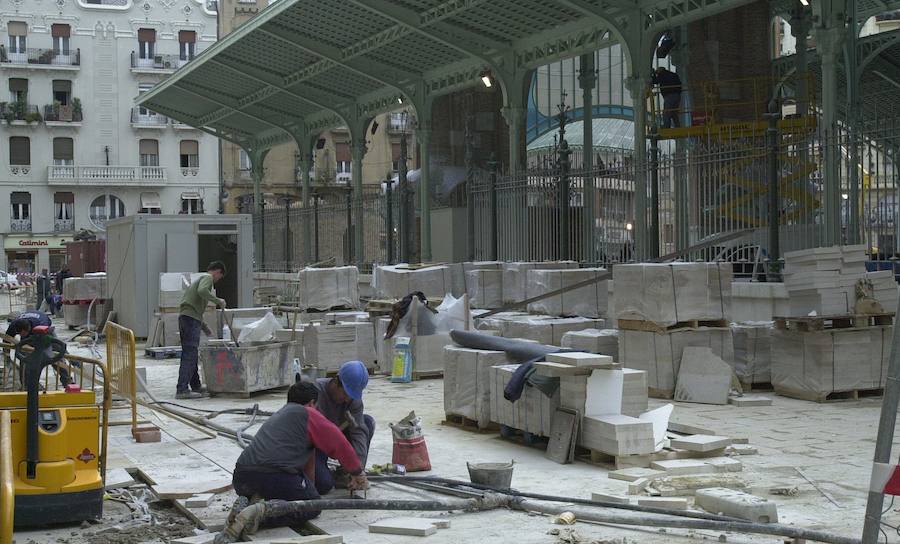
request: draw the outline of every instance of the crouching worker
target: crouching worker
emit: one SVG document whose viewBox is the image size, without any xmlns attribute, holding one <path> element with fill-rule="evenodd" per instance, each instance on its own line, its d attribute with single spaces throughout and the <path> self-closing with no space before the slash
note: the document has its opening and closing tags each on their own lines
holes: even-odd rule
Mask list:
<svg viewBox="0 0 900 544">
<path fill-rule="evenodd" d="M 252 501 L 258 499 L 278 499 L 288 501 L 320 499 L 314 483 L 315 473 L 315 451 L 322 451 L 339 460 L 350 474 L 349 488 L 355 490 L 368 488 L 368 483 L 356 453 L 340 430 L 315 409 L 314 404 L 319 393 L 313 384 L 298 382 L 290 387 L 287 397 L 287 404 L 270 417 L 260 428 L 250 444 L 238 458 L 233 476 L 233 484 L 236 494 Z M 291 514 L 276 518 L 262 520 L 265 526 L 287 526 L 298 525 L 319 515 L 316 511 Z"/>
<path fill-rule="evenodd" d="M 323 378 L 316 380 L 315 386 L 318 390 L 318 398 L 316 404 L 318 411 L 341 430 L 351 445 L 356 454 L 358 464 L 365 469 L 369 448 L 375 431 L 375 421 L 370 415 L 364 415 L 362 397 L 368 382 L 368 370 L 361 361 L 350 361 L 342 364 L 335 378 Z M 342 487 L 346 485 L 346 474 L 352 471 L 340 458 L 341 466 L 337 472 L 332 472 L 328 465 L 328 459 L 335 457 L 320 449 L 316 453 L 315 476 L 316 490 L 321 494 L 326 494 L 337 485 Z"/>
</svg>

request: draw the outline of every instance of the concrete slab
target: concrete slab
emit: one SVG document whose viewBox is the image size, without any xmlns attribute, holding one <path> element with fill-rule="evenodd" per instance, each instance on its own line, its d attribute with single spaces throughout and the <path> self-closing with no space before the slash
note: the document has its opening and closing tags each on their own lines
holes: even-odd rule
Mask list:
<svg viewBox="0 0 900 544">
<path fill-rule="evenodd" d="M 706 404 L 724 405 L 728 403 L 728 399 L 733 371 L 730 366 L 719 357 L 713 353 L 712 349 L 707 347 L 686 347 L 683 352 L 674 395 L 675 400 L 679 401 Z"/>
<path fill-rule="evenodd" d="M 671 448 L 686 450 L 696 452 L 707 452 L 724 448 L 731 444 L 731 439 L 727 437 L 700 434 L 670 440 Z"/>
<path fill-rule="evenodd" d="M 105 490 L 113 489 L 125 487 L 136 484 L 136 480 L 123 468 L 118 468 L 107 471 L 105 482 Z"/>
<path fill-rule="evenodd" d="M 715 513 L 759 523 L 778 523 L 777 505 L 772 501 L 743 492 L 724 488 L 712 488 L 696 490 L 695 499 L 696 504 L 711 513 Z"/>
<path fill-rule="evenodd" d="M 697 459 L 681 459 L 657 461 L 651 463 L 651 468 L 664 471 L 669 475 L 700 474 L 709 474 L 723 472 L 738 472 L 742 470 L 742 463 L 733 459 L 725 457 L 719 458 Z"/>
<path fill-rule="evenodd" d="M 630 504 L 630 499 L 626 497 L 617 496 L 604 493 L 592 493 L 591 500 L 601 502 L 620 504 Z"/>
<path fill-rule="evenodd" d="M 571 365 L 576 367 L 599 368 L 616 368 L 616 365 L 612 357 L 607 355 L 600 355 L 583 352 L 572 352 L 570 353 L 555 353 L 547 355 L 547 361 Z"/>
<path fill-rule="evenodd" d="M 771 406 L 773 402 L 771 398 L 763 396 L 751 395 L 746 395 L 739 397 L 729 397 L 728 403 L 735 406 L 743 407 Z"/>
<path fill-rule="evenodd" d="M 674 497 L 651 497 L 649 498 L 642 498 L 638 499 L 638 505 L 657 508 L 663 508 L 675 510 L 688 510 L 688 503 L 687 499 Z"/>
<path fill-rule="evenodd" d="M 665 471 L 639 467 L 633 467 L 609 472 L 607 478 L 629 482 L 633 482 L 643 478 L 651 478 L 665 475 Z"/>
<path fill-rule="evenodd" d="M 426 520 L 415 518 L 395 518 L 378 521 L 369 524 L 368 529 L 370 533 L 387 534 L 409 536 L 428 536 L 437 532 L 437 527 L 432 523 Z"/>
<path fill-rule="evenodd" d="M 188 498 L 185 501 L 185 505 L 189 508 L 203 508 L 208 507 L 214 498 L 214 494 L 210 493 L 204 493 L 202 494 L 198 494 Z"/>
</svg>

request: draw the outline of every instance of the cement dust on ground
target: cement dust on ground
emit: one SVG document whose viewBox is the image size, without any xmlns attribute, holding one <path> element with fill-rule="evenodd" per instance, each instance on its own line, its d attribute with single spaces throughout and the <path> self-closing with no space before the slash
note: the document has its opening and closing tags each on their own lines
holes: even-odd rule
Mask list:
<svg viewBox="0 0 900 544">
<path fill-rule="evenodd" d="M 734 473 L 748 484 L 748 492 L 777 501 L 782 523 L 858 537 L 861 531 L 881 399 L 819 404 L 772 395 L 773 406 L 745 407 L 676 403 L 672 421 L 704 428 L 717 435 L 747 439 L 760 453 L 736 457 L 744 464 L 742 473 Z M 562 466 L 544 458 L 544 451 L 501 439 L 497 434 L 479 434 L 440 424 L 444 418 L 442 379 L 433 379 L 398 385 L 378 376 L 371 380 L 365 396 L 366 411 L 378 421 L 368 462 L 376 464 L 391 462 L 392 442 L 389 426 L 413 410 L 421 417 L 434 472 L 423 473 L 468 480 L 466 462 L 516 462 L 512 485 L 519 490 L 589 499 L 593 492 L 627 496 L 628 483 L 607 478 L 608 468 L 579 462 Z M 451 527 L 426 538 L 430 544 L 456 543 L 474 539 L 487 544 L 533 544 L 629 542 L 656 543 L 703 540 L 718 541 L 721 535 L 713 531 L 685 531 L 614 527 L 577 522 L 572 528 L 553 525 L 549 516 L 499 510 L 487 512 L 450 514 Z M 127 426 L 110 427 L 109 468 L 129 468 L 163 461 L 190 479 L 190 468 L 200 462 L 231 472 L 241 448 L 225 438 L 210 439 L 162 414 L 141 408 L 139 417 L 163 428 L 161 444 L 134 444 Z M 194 527 L 174 510 L 155 510 L 163 522 L 133 531 L 129 528 L 100 532 L 123 523 L 123 505 L 106 502 L 104 521 L 88 529 L 69 527 L 16 533 L 17 544 L 135 544 L 157 542 L 192 533 Z M 217 410 L 258 405 L 263 410 L 276 410 L 286 402 L 283 390 L 242 399 L 218 397 L 189 401 L 174 401 L 178 364 L 177 359 L 152 360 L 141 357 L 137 366 L 146 367 L 150 391 L 158 398 L 201 409 Z M 397 516 L 395 512 L 366 511 L 325 511 L 315 524 L 353 544 L 398 544 L 421 542 L 423 538 L 370 534 L 367 529 L 370 522 Z M 383 483 L 372 486 L 367 498 L 422 498 L 422 492 Z M 223 414 L 214 421 L 236 429 L 246 424 L 249 416 Z M 781 539 L 727 534 L 727 542 L 775 542 Z M 900 513 L 892 510 L 886 514 L 886 521 L 896 526 Z M 772 488 L 790 489 L 789 495 L 769 495 Z M 346 498 L 346 491 L 334 491 L 329 498 Z M 661 401 L 651 400 L 651 409 L 665 404 Z M 87 349 L 73 347 L 73 352 L 88 354 Z M 420 515 L 434 517 L 447 513 L 431 512 Z M 124 410 L 115 417 L 125 418 Z"/>
</svg>

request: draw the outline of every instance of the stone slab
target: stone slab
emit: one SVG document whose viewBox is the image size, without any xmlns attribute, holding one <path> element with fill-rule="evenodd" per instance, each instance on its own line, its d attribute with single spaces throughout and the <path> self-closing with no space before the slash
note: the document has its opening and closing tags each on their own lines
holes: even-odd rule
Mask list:
<svg viewBox="0 0 900 544">
<path fill-rule="evenodd" d="M 630 504 L 630 499 L 623 497 L 615 495 L 611 495 L 603 493 L 592 493 L 591 500 L 593 501 L 610 503 L 619 504 Z"/>
<path fill-rule="evenodd" d="M 711 348 L 703 347 L 686 347 L 683 352 L 674 397 L 677 401 L 707 404 L 724 405 L 728 403 L 728 396 L 731 388 L 732 368 L 719 357 L 713 353 Z"/>
<path fill-rule="evenodd" d="M 437 528 L 434 524 L 427 520 L 415 518 L 392 518 L 368 524 L 368 529 L 370 533 L 401 535 L 406 536 L 428 536 L 437 532 Z"/>
<path fill-rule="evenodd" d="M 725 457 L 720 458 L 698 459 L 680 459 L 655 461 L 650 464 L 652 469 L 664 471 L 669 475 L 700 474 L 710 474 L 724 472 L 738 472 L 742 470 L 742 464 L 738 461 Z"/>
<path fill-rule="evenodd" d="M 697 452 L 706 452 L 725 448 L 731 444 L 731 439 L 727 437 L 700 434 L 674 439 L 670 442 L 672 448 Z"/>
<path fill-rule="evenodd" d="M 343 537 L 340 535 L 309 535 L 307 536 L 299 536 L 295 538 L 283 540 L 273 540 L 267 544 L 343 544 Z"/>
<path fill-rule="evenodd" d="M 726 449 L 726 454 L 737 455 L 754 455 L 758 454 L 758 450 L 754 447 L 749 445 L 743 444 L 735 444 Z"/>
<path fill-rule="evenodd" d="M 204 508 L 209 506 L 212 501 L 214 494 L 210 493 L 201 493 L 188 498 L 185 501 L 185 505 L 189 508 Z"/>
<path fill-rule="evenodd" d="M 171 541 L 172 544 L 212 544 L 218 533 L 205 533 L 203 534 L 187 537 L 178 538 Z"/>
<path fill-rule="evenodd" d="M 106 479 L 105 490 L 113 489 L 125 487 L 136 484 L 137 482 L 125 469 L 121 468 L 109 470 L 106 474 Z"/>
<path fill-rule="evenodd" d="M 246 535 L 252 542 L 260 542 L 283 541 L 292 540 L 299 537 L 299 533 L 288 527 L 274 527 L 276 528 L 261 529 L 251 535 Z"/>
<path fill-rule="evenodd" d="M 665 476 L 665 471 L 639 467 L 633 467 L 609 472 L 607 476 L 611 479 L 629 482 L 634 482 L 640 479 L 651 479 L 655 477 Z"/>
<path fill-rule="evenodd" d="M 577 367 L 598 368 L 613 368 L 616 366 L 612 357 L 607 355 L 600 355 L 583 352 L 565 352 L 561 353 L 552 353 L 547 355 L 546 360 L 550 362 L 566 364 Z"/>
<path fill-rule="evenodd" d="M 772 501 L 743 492 L 725 488 L 698 489 L 695 494 L 695 503 L 710 513 L 720 514 L 746 520 L 757 523 L 778 523 L 777 505 Z"/>
<path fill-rule="evenodd" d="M 771 406 L 773 402 L 771 398 L 763 396 L 747 395 L 739 397 L 729 397 L 728 403 L 740 407 Z"/>
<path fill-rule="evenodd" d="M 675 510 L 688 510 L 688 503 L 687 499 L 674 497 L 650 497 L 648 498 L 642 498 L 638 499 L 638 505 L 642 506 Z"/>
</svg>

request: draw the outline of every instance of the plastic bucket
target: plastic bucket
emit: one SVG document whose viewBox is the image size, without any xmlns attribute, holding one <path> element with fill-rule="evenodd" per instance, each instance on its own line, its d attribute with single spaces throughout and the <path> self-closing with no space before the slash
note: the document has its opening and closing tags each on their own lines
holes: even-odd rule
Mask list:
<svg viewBox="0 0 900 544">
<path fill-rule="evenodd" d="M 467 466 L 471 482 L 500 489 L 510 489 L 513 472 L 514 461 L 507 463 L 467 463 Z"/>
</svg>

